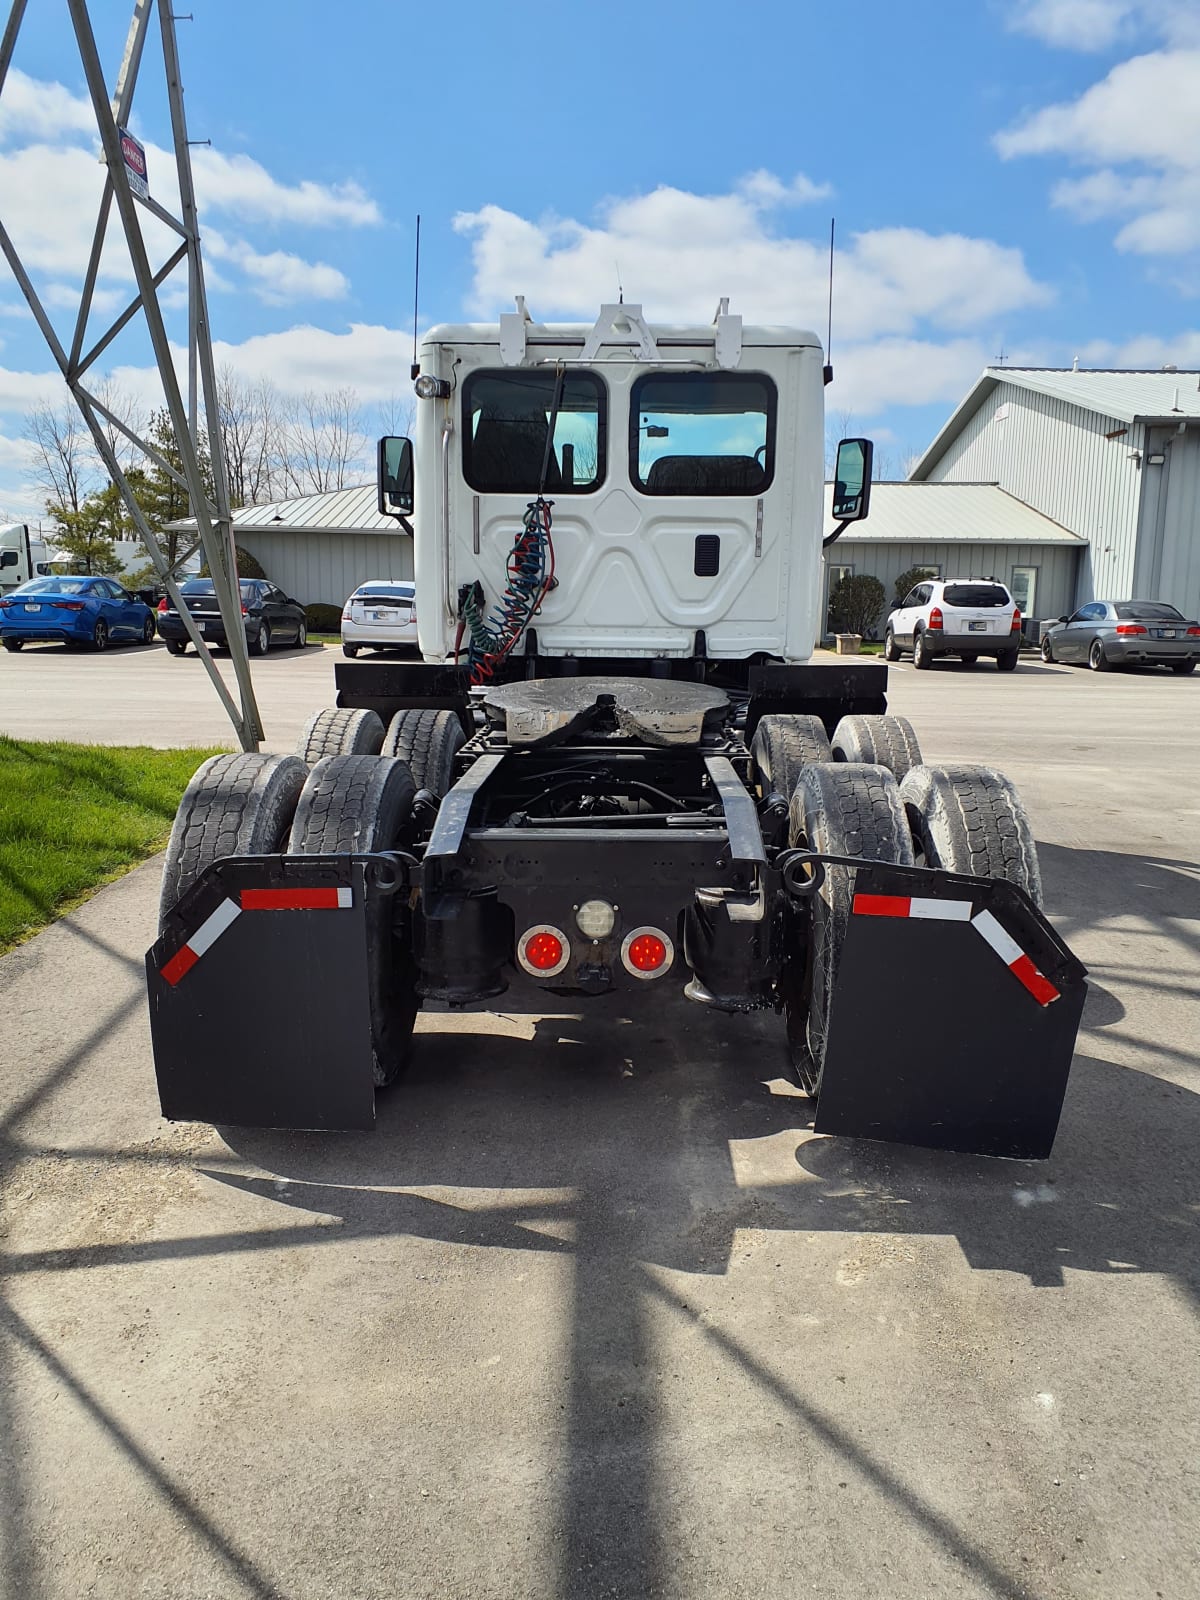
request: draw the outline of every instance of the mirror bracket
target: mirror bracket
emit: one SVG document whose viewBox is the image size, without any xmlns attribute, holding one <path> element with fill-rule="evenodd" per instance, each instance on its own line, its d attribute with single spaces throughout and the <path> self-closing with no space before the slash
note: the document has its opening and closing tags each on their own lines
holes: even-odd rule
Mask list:
<svg viewBox="0 0 1200 1600">
<path fill-rule="evenodd" d="M 822 544 L 823 549 L 829 548 L 851 524 L 850 521 L 843 520 L 839 523 L 832 533 L 823 539 Z"/>
</svg>

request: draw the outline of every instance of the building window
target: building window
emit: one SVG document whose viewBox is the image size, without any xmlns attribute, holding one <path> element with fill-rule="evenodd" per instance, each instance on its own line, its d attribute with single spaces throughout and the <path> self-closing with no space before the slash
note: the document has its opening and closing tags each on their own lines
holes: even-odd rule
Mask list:
<svg viewBox="0 0 1200 1600">
<path fill-rule="evenodd" d="M 833 630 L 832 622 L 829 615 L 829 604 L 834 591 L 839 583 L 845 578 L 853 576 L 855 571 L 854 564 L 827 564 L 826 598 L 825 611 L 826 620 L 825 629 L 826 634 L 831 634 Z"/>
<path fill-rule="evenodd" d="M 1038 568 L 1033 566 L 1015 566 L 1011 569 L 1010 590 L 1014 600 L 1024 619 L 1032 618 L 1035 613 Z"/>
</svg>

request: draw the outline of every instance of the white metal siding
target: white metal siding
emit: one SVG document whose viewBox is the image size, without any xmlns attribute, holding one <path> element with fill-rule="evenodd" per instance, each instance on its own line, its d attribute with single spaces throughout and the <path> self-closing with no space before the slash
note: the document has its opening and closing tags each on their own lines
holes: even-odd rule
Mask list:
<svg viewBox="0 0 1200 1600">
<path fill-rule="evenodd" d="M 407 535 L 336 532 L 283 532 L 239 527 L 236 542 L 258 560 L 270 580 L 303 604 L 325 603 L 339 607 L 358 584 L 374 579 L 412 579 L 414 574 L 412 541 Z"/>
<path fill-rule="evenodd" d="M 1156 589 L 1150 597 L 1174 604 L 1190 618 L 1200 617 L 1200 433 L 1192 428 L 1187 434 L 1175 436 L 1168 450 L 1168 474 L 1161 560 Z"/>
<path fill-rule="evenodd" d="M 855 575 L 875 575 L 885 586 L 886 600 L 877 624 L 880 633 L 892 604 L 896 577 L 910 568 L 924 566 L 939 568 L 942 578 L 969 577 L 993 578 L 1008 584 L 1014 567 L 1036 567 L 1035 620 L 1066 614 L 1072 610 L 1083 548 L 1040 544 L 1014 545 L 947 543 L 876 543 L 842 538 L 826 552 L 827 565 L 853 565 Z"/>
<path fill-rule="evenodd" d="M 1094 597 L 1128 596 L 1132 592 L 1141 482 L 1138 464 L 1128 456 L 1141 442 L 1141 428 L 1002 381 L 992 391 L 931 471 L 930 481 L 993 482 L 1091 542 L 1080 570 L 1079 603 Z M 1105 434 L 1126 428 L 1120 438 L 1106 439 Z M 1002 405 L 1009 409 L 1001 420 L 995 415 Z"/>
</svg>

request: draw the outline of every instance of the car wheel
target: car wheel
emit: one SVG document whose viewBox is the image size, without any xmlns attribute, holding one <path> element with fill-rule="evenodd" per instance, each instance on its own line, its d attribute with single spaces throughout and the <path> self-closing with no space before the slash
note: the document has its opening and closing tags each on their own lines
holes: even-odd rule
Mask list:
<svg viewBox="0 0 1200 1600">
<path fill-rule="evenodd" d="M 153 615 L 149 615 L 146 619 L 142 631 L 142 639 L 143 643 L 148 645 L 152 643 L 156 636 L 156 624 Z"/>
<path fill-rule="evenodd" d="M 302 649 L 306 648 L 307 642 L 307 626 L 306 621 L 303 617 L 299 623 L 297 628 L 296 643 L 297 648 Z"/>
<path fill-rule="evenodd" d="M 902 651 L 896 642 L 893 630 L 889 627 L 886 632 L 883 655 L 888 662 L 896 662 L 901 659 Z"/>
<path fill-rule="evenodd" d="M 931 668 L 933 659 L 932 654 L 929 650 L 924 631 L 920 631 L 915 637 L 913 651 L 913 659 L 914 667 L 918 670 L 926 670 Z"/>
<path fill-rule="evenodd" d="M 96 621 L 92 634 L 92 646 L 97 651 L 102 651 L 107 648 L 109 641 L 109 631 L 107 623 L 101 618 Z"/>
<path fill-rule="evenodd" d="M 1055 660 L 1052 643 L 1049 634 L 1042 638 L 1040 647 L 1041 659 L 1046 663 L 1053 664 Z"/>
<path fill-rule="evenodd" d="M 359 653 L 359 646 L 350 644 L 343 644 L 343 652 L 344 656 L 350 659 L 355 659 Z"/>
<path fill-rule="evenodd" d="M 1111 665 L 1105 653 L 1102 641 L 1096 638 L 1090 647 L 1088 657 L 1088 664 L 1091 670 L 1098 672 L 1110 670 Z"/>
<path fill-rule="evenodd" d="M 266 622 L 261 622 L 257 632 L 251 644 L 251 652 L 258 656 L 265 656 L 270 650 L 270 630 Z"/>
<path fill-rule="evenodd" d="M 169 652 L 175 656 L 182 657 L 186 652 L 187 648 L 187 644 L 185 640 L 166 640 L 166 646 Z"/>
<path fill-rule="evenodd" d="M 1194 672 L 1196 668 L 1196 661 L 1187 661 L 1183 662 L 1170 663 L 1172 672 L 1178 675 L 1188 675 Z"/>
<path fill-rule="evenodd" d="M 997 668 L 1001 671 L 1012 671 L 1017 668 L 1019 657 L 1019 650 L 1009 650 L 997 656 Z"/>
<path fill-rule="evenodd" d="M 15 653 L 20 651 L 23 647 L 25 641 L 20 639 L 5 639 L 2 644 L 6 650 Z"/>
</svg>

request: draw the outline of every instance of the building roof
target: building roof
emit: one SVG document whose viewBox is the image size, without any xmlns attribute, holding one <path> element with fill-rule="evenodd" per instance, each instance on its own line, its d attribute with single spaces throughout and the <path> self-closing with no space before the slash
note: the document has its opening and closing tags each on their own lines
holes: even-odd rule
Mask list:
<svg viewBox="0 0 1200 1600">
<path fill-rule="evenodd" d="M 980 406 L 981 402 L 1002 382 L 1087 409 L 1101 416 L 1128 423 L 1141 422 L 1172 423 L 1200 419 L 1200 370 L 1052 369 L 988 367 L 910 472 L 913 480 L 923 480 Z"/>
<path fill-rule="evenodd" d="M 840 537 L 838 544 L 877 542 L 1086 546 L 1087 541 L 994 484 L 927 482 L 879 482 L 872 486 L 869 517 L 863 522 L 854 524 Z M 832 485 L 826 485 L 825 530 L 830 533 L 836 524 L 832 515 Z"/>
<path fill-rule="evenodd" d="M 316 494 L 277 502 L 241 507 L 233 513 L 234 530 L 257 529 L 281 532 L 335 532 L 404 534 L 404 530 L 396 518 L 378 513 L 377 487 L 373 484 Z M 172 530 L 191 531 L 195 526 L 194 519 L 186 519 L 169 525 Z"/>
</svg>

